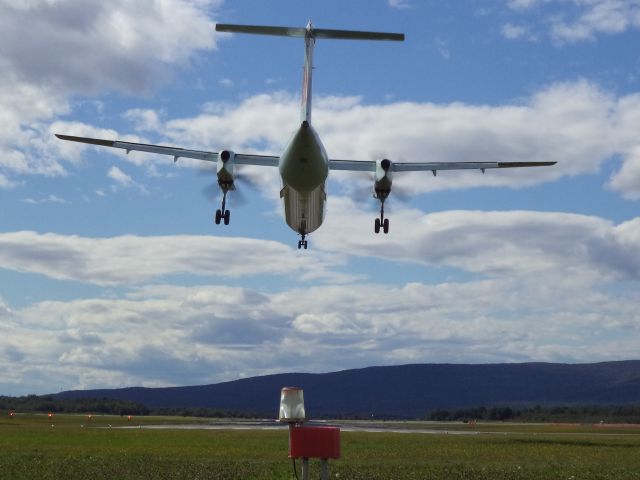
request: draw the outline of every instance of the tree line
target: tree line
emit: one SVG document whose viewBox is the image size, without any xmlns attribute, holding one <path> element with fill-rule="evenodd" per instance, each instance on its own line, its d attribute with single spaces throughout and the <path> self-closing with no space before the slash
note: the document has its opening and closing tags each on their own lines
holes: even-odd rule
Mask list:
<svg viewBox="0 0 640 480">
<path fill-rule="evenodd" d="M 129 401 L 105 398 L 78 398 L 60 399 L 50 395 L 26 395 L 28 396 L 14 397 L 0 396 L 0 410 L 20 412 L 82 413 L 110 414 L 119 415 L 148 415 L 150 411 L 146 406 L 140 403 Z"/>
<path fill-rule="evenodd" d="M 106 398 L 75 398 L 61 399 L 51 395 L 26 395 L 28 396 L 16 397 L 0 396 L 0 411 L 25 413 L 29 412 L 60 413 L 128 415 L 144 416 L 149 415 L 220 418 L 256 418 L 265 417 L 257 412 L 240 411 L 211 408 L 149 408 L 138 402 Z"/>
<path fill-rule="evenodd" d="M 58 398 L 52 395 L 29 395 L 18 397 L 0 396 L 0 412 L 27 412 L 129 415 L 145 416 L 150 415 L 219 418 L 264 418 L 273 416 L 273 412 L 258 412 L 196 407 L 149 408 L 142 403 L 108 398 Z M 437 409 L 427 413 L 423 419 L 434 421 L 471 421 L 475 420 L 494 421 L 541 422 L 640 423 L 640 405 L 608 406 L 537 406 L 530 407 L 499 406 L 450 409 Z M 320 418 L 345 419 L 401 419 L 401 416 L 338 413 L 333 415 L 321 415 Z"/>
<path fill-rule="evenodd" d="M 541 422 L 587 422 L 596 423 L 600 422 L 611 423 L 640 423 L 640 405 L 610 406 L 542 406 L 538 405 L 533 407 L 512 407 L 508 406 L 496 407 L 481 407 L 454 409 L 450 410 L 444 409 L 434 410 L 427 415 L 427 420 L 440 421 L 471 421 L 475 420 L 496 421 Z"/>
</svg>

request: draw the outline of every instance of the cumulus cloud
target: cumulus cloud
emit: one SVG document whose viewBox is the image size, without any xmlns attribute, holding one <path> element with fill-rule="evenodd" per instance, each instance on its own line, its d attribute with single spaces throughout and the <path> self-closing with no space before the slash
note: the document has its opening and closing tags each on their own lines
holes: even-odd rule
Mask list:
<svg viewBox="0 0 640 480">
<path fill-rule="evenodd" d="M 43 302 L 15 311 L 11 320 L 0 317 L 0 325 L 7 334 L 0 338 L 0 366 L 7 374 L 4 378 L 5 391 L 27 393 L 52 391 L 51 377 L 56 379 L 56 389 L 108 387 L 201 384 L 235 379 L 244 376 L 293 371 L 321 372 L 381 364 L 424 362 L 589 361 L 633 358 L 640 335 L 640 322 L 634 298 L 570 282 L 545 283 L 538 278 L 484 280 L 461 283 L 389 285 L 357 282 L 348 286 L 317 285 L 263 292 L 254 289 L 209 285 L 186 287 L 162 285 L 141 288 L 125 298 Z"/>
<path fill-rule="evenodd" d="M 126 174 L 120 169 L 114 166 L 109 171 L 107 175 L 110 178 L 119 185 L 126 187 L 130 187 L 135 185 L 135 183 L 132 178 L 132 177 Z"/>
<path fill-rule="evenodd" d="M 116 0 L 108 4 L 94 0 L 85 1 L 77 0 L 18 2 L 2 0 L 3 15 L 0 20 L 0 40 L 4 46 L 0 59 L 7 69 L 31 84 L 49 83 L 68 93 L 87 93 L 110 89 L 134 92 L 148 89 L 162 73 L 162 64 L 187 60 L 195 50 L 215 48 L 214 24 L 207 13 L 222 2 L 215 0 L 145 0 L 133 3 L 123 0 Z M 29 24 L 29 35 L 24 35 L 23 26 Z"/>
<path fill-rule="evenodd" d="M 613 190 L 622 192 L 624 196 L 629 199 L 636 200 L 640 200 L 640 145 L 631 150 L 625 159 L 625 161 L 620 170 L 614 174 L 608 183 L 608 187 Z"/>
<path fill-rule="evenodd" d="M 547 20 L 550 30 L 551 37 L 558 42 L 576 42 L 595 39 L 599 34 L 619 34 L 628 30 L 640 28 L 640 4 L 635 0 L 508 0 L 507 4 L 510 8 L 523 12 L 544 4 L 552 11 Z M 566 10 L 567 3 L 572 4 L 573 8 Z"/>
<path fill-rule="evenodd" d="M 16 186 L 15 176 L 29 174 L 53 176 L 67 174 L 63 161 L 70 157 L 58 155 L 61 151 L 50 144 L 48 123 L 70 111 L 69 96 L 81 94 L 95 94 L 113 90 L 134 93 L 149 91 L 168 78 L 170 64 L 186 63 L 196 51 L 216 48 L 216 39 L 210 13 L 222 0 L 147 0 L 136 2 L 121 0 L 110 2 L 71 0 L 18 2 L 11 0 L 0 0 L 0 42 L 3 46 L 0 52 L 0 122 L 3 127 L 0 133 L 0 189 Z M 25 25 L 29 26 L 27 35 L 24 30 Z"/>
<path fill-rule="evenodd" d="M 332 197 L 326 226 L 314 234 L 315 249 L 300 255 L 282 243 L 244 239 L 187 236 L 90 238 L 28 232 L 0 233 L 0 268 L 58 279 L 129 287 L 101 298 L 38 302 L 16 309 L 0 301 L 0 329 L 8 333 L 0 338 L 0 366 L 6 373 L 1 386 L 11 393 L 51 392 L 51 377 L 59 389 L 143 385 L 148 386 L 211 383 L 247 376 L 296 370 L 318 372 L 373 365 L 424 362 L 594 361 L 633 358 L 640 340 L 640 316 L 635 289 L 626 291 L 624 283 L 636 284 L 640 278 L 640 218 L 617 224 L 600 218 L 562 213 L 453 211 L 427 215 L 411 208 L 393 214 L 390 234 L 383 237 L 360 235 L 371 226 L 371 218 L 344 198 Z M 346 256 L 360 256 L 378 262 L 400 262 L 408 265 L 456 269 L 474 274 L 472 279 L 437 283 L 390 281 L 380 277 L 355 279 L 341 274 Z M 229 286 L 223 279 L 263 277 L 270 277 L 270 288 Z M 178 274 L 191 276 L 194 286 L 157 283 Z M 210 278 L 213 284 L 196 285 L 202 278 Z"/>
<path fill-rule="evenodd" d="M 381 240 L 379 236 L 361 235 L 363 231 L 372 230 L 372 216 L 350 200 L 343 198 L 334 198 L 330 200 L 326 227 L 315 234 L 313 239 L 319 247 L 330 251 L 341 248 L 350 254 L 435 267 L 453 267 L 491 277 L 529 277 L 537 275 L 568 275 L 581 281 L 600 278 L 607 281 L 640 280 L 640 264 L 633 252 L 640 249 L 640 220 L 636 219 L 616 225 L 601 218 L 573 214 L 512 211 L 507 212 L 453 211 L 429 214 L 408 208 L 392 213 L 390 233 Z"/>
<path fill-rule="evenodd" d="M 156 111 L 149 109 L 131 109 L 124 113 L 124 117 L 133 123 L 135 131 L 158 131 L 161 127 L 160 115 Z"/>
<path fill-rule="evenodd" d="M 135 235 L 99 239 L 30 232 L 0 233 L 0 268 L 23 272 L 42 274 L 55 279 L 80 281 L 101 285 L 135 285 L 159 277 L 178 274 L 218 277 L 241 277 L 251 275 L 289 275 L 295 272 L 296 279 L 307 280 L 323 278 L 340 281 L 341 275 L 330 272 L 329 267 L 340 265 L 343 260 L 340 255 L 329 255 L 318 253 L 302 256 L 281 243 L 243 238 L 192 236 L 141 237 Z M 354 277 L 345 275 L 342 280 Z"/>
<path fill-rule="evenodd" d="M 484 176 L 476 172 L 443 172 L 435 178 L 424 175 L 397 175 L 396 182 L 412 193 L 485 186 L 524 187 L 569 176 L 596 173 L 607 160 L 620 155 L 625 170 L 615 174 L 608 186 L 632 198 L 637 185 L 633 168 L 638 145 L 637 127 L 640 117 L 640 94 L 617 97 L 590 82 L 581 81 L 554 84 L 519 101 L 497 106 L 459 103 L 441 104 L 405 102 L 380 105 L 366 105 L 357 97 L 330 97 L 318 99 L 314 113 L 315 125 L 331 157 L 367 160 L 384 157 L 397 161 L 503 161 L 557 161 L 558 165 L 549 168 L 490 171 Z M 168 119 L 157 126 L 157 133 L 166 135 L 170 144 L 215 151 L 224 148 L 256 153 L 279 154 L 297 121 L 297 97 L 284 93 L 251 96 L 238 104 L 208 104 L 202 113 L 192 118 Z M 351 177 L 338 174 L 334 178 L 352 184 Z M 133 152 L 127 159 L 134 162 L 141 157 Z M 629 170 L 634 175 L 631 180 L 623 181 L 617 177 L 629 178 Z M 158 118 L 145 112 L 145 117 Z"/>
<path fill-rule="evenodd" d="M 360 234 L 371 229 L 371 215 L 345 198 L 336 197 L 330 200 L 326 227 L 313 234 L 317 251 L 295 256 L 292 249 L 280 243 L 239 238 L 215 238 L 192 236 L 145 237 L 131 236 L 97 239 L 30 232 L 0 233 L 0 267 L 15 271 L 41 274 L 56 279 L 81 281 L 101 285 L 134 285 L 171 275 L 184 274 L 218 277 L 243 277 L 261 275 L 289 276 L 294 272 L 297 279 L 349 280 L 331 272 L 343 263 L 343 254 L 435 267 L 453 267 L 492 278 L 507 276 L 511 278 L 541 275 L 568 275 L 583 282 L 596 279 L 611 281 L 640 281 L 640 264 L 634 252 L 640 251 L 640 220 L 636 219 L 616 225 L 602 218 L 560 213 L 456 211 L 428 214 L 412 209 L 405 209 L 393 215 L 390 234 L 383 237 Z"/>
<path fill-rule="evenodd" d="M 140 193 L 147 194 L 149 193 L 145 186 L 137 182 L 129 175 L 124 172 L 116 166 L 112 166 L 107 173 L 107 177 L 111 179 L 115 183 L 111 186 L 113 191 L 117 191 L 122 188 L 132 188 L 137 189 Z"/>
</svg>

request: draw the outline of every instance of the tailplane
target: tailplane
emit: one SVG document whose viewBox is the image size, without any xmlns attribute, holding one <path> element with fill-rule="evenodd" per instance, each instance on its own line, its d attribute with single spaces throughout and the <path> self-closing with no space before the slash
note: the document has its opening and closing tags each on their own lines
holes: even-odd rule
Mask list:
<svg viewBox="0 0 640 480">
<path fill-rule="evenodd" d="M 325 29 L 321 29 L 313 28 L 310 22 L 307 28 L 284 27 L 274 26 L 263 26 L 228 24 L 216 24 L 216 31 L 223 32 L 256 34 L 305 38 L 309 33 L 313 38 L 352 40 L 378 40 L 403 41 L 405 38 L 404 34 L 347 30 Z"/>
</svg>

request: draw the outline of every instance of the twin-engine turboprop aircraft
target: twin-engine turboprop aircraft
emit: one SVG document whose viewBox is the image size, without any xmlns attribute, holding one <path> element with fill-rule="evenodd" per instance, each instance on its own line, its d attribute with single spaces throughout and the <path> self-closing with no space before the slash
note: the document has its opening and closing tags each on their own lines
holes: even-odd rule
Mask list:
<svg viewBox="0 0 640 480">
<path fill-rule="evenodd" d="M 313 56 L 316 39 L 377 40 L 404 41 L 404 34 L 325 29 L 315 29 L 310 21 L 305 28 L 217 24 L 215 29 L 220 32 L 244 33 L 305 38 L 305 52 L 301 113 L 301 122 L 284 151 L 279 157 L 236 153 L 228 150 L 217 152 L 202 151 L 154 145 L 55 134 L 60 139 L 123 149 L 127 152 L 140 151 L 173 156 L 175 162 L 181 157 L 217 162 L 217 182 L 223 194 L 221 208 L 216 211 L 215 223 L 228 225 L 231 213 L 226 207 L 227 192 L 235 190 L 234 166 L 239 165 L 249 165 L 278 167 L 282 181 L 280 196 L 283 200 L 285 218 L 288 225 L 301 236 L 297 247 L 307 249 L 306 236 L 320 227 L 324 219 L 326 196 L 325 184 L 330 170 L 343 170 L 371 172 L 373 176 L 373 195 L 380 203 L 380 216 L 375 219 L 374 230 L 376 234 L 382 230 L 386 234 L 389 230 L 389 219 L 384 216 L 384 205 L 391 192 L 393 176 L 395 172 L 422 171 L 431 171 L 435 176 L 438 170 L 478 169 L 484 173 L 486 169 L 499 168 L 550 166 L 557 162 L 438 162 L 404 163 L 383 159 L 376 161 L 338 160 L 329 158 L 311 122 Z"/>
</svg>

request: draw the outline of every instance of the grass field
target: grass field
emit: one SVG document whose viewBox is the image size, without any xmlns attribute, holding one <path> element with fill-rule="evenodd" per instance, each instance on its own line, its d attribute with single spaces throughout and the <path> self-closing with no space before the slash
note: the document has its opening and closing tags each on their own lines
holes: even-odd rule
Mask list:
<svg viewBox="0 0 640 480">
<path fill-rule="evenodd" d="M 128 422 L 126 418 L 99 415 L 89 422 L 85 416 L 57 415 L 51 420 L 45 415 L 17 415 L 12 420 L 6 416 L 0 419 L 0 479 L 288 479 L 293 478 L 288 452 L 287 429 L 272 431 L 232 430 L 121 429 L 116 427 L 128 426 L 187 423 L 214 423 L 210 420 L 163 417 L 140 417 Z M 592 479 L 640 479 L 640 429 L 631 427 L 606 428 L 565 425 L 479 424 L 475 429 L 479 435 L 454 435 L 456 430 L 472 428 L 461 424 L 407 423 L 381 423 L 375 426 L 396 428 L 400 425 L 408 429 L 442 429 L 453 434 L 387 433 L 342 432 L 342 459 L 330 463 L 331 478 L 353 479 L 555 479 L 575 480 Z M 317 463 L 312 461 L 312 478 L 319 478 Z"/>
</svg>

